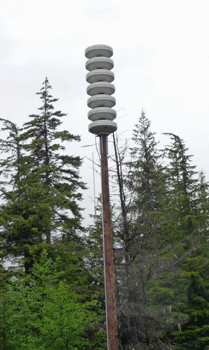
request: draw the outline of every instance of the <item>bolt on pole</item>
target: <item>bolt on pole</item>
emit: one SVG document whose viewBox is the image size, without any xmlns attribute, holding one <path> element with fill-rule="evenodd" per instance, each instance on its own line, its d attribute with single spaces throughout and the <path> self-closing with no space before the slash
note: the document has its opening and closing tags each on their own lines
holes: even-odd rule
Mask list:
<svg viewBox="0 0 209 350">
<path fill-rule="evenodd" d="M 103 217 L 103 241 L 104 263 L 105 287 L 106 311 L 107 345 L 108 350 L 119 350 L 118 339 L 117 314 L 115 292 L 114 262 L 112 237 L 111 218 L 109 191 L 107 147 L 107 143 L 108 135 L 117 130 L 117 124 L 113 121 L 116 117 L 116 111 L 112 108 L 116 103 L 115 99 L 112 95 L 115 91 L 115 86 L 111 84 L 114 79 L 114 74 L 111 70 L 114 65 L 113 61 L 109 58 L 113 55 L 113 51 L 111 47 L 106 45 L 95 45 L 88 47 L 85 51 L 85 55 L 88 59 L 86 63 L 86 69 L 90 72 L 86 74 L 86 79 L 89 84 L 87 87 L 87 93 L 90 97 L 87 102 L 88 107 L 92 109 L 88 113 L 88 118 L 92 121 L 89 125 L 89 132 L 100 137 L 101 167 L 102 199 Z"/>
</svg>

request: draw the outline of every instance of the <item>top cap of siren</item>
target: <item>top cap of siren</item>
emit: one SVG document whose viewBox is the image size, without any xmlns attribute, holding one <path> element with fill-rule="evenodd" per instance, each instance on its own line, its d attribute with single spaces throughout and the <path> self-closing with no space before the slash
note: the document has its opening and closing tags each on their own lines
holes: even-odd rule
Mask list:
<svg viewBox="0 0 209 350">
<path fill-rule="evenodd" d="M 109 58 L 113 55 L 113 51 L 112 47 L 111 47 L 107 45 L 93 45 L 86 48 L 85 53 L 86 58 L 90 59 L 94 57 L 98 57 L 100 56 Z"/>
</svg>

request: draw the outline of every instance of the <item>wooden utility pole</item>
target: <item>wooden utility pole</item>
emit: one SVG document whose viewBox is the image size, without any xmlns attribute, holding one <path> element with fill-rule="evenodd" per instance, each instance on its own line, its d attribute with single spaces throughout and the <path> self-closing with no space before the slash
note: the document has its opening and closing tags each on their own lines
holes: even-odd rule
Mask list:
<svg viewBox="0 0 209 350">
<path fill-rule="evenodd" d="M 87 87 L 87 94 L 90 96 L 87 101 L 87 105 L 91 109 L 88 113 L 88 118 L 91 122 L 88 127 L 89 132 L 100 137 L 101 167 L 102 197 L 103 217 L 103 244 L 104 266 L 105 289 L 106 311 L 107 348 L 109 350 L 119 350 L 118 339 L 117 316 L 115 296 L 114 260 L 113 251 L 110 204 L 109 195 L 108 165 L 107 156 L 107 143 L 108 135 L 116 131 L 117 129 L 117 124 L 112 121 L 116 118 L 117 112 L 111 107 L 115 107 L 116 101 L 112 95 L 115 91 L 115 87 L 112 83 L 114 79 L 114 73 L 111 71 L 114 66 L 114 62 L 110 58 L 113 54 L 113 49 L 107 45 L 95 45 L 87 47 L 85 51 L 85 55 L 87 59 L 85 66 L 88 71 L 89 71 L 86 76 L 86 80 L 89 84 Z"/>
<path fill-rule="evenodd" d="M 115 288 L 114 265 L 113 246 L 112 239 L 111 216 L 110 206 L 109 191 L 108 166 L 107 153 L 107 141 L 108 135 L 101 135 L 100 138 L 101 165 L 101 171 L 102 193 L 103 215 L 103 234 L 104 268 L 105 288 L 106 310 L 107 335 L 108 343 L 108 350 L 119 350 L 118 339 L 117 314 L 115 295 Z"/>
</svg>

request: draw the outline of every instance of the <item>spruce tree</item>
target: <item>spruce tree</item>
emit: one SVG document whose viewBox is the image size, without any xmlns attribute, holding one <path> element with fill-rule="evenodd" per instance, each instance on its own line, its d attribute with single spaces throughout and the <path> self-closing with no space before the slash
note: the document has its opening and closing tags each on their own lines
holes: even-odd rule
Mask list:
<svg viewBox="0 0 209 350">
<path fill-rule="evenodd" d="M 171 329 L 178 323 L 182 325 L 187 317 L 187 297 L 186 292 L 188 285 L 188 266 L 192 266 L 193 271 L 195 271 L 195 261 L 202 260 L 202 237 L 207 231 L 207 187 L 203 179 L 199 184 L 194 167 L 191 163 L 191 156 L 187 156 L 187 149 L 184 143 L 178 136 L 170 134 L 173 143 L 165 149 L 164 155 L 157 150 L 157 143 L 155 139 L 155 134 L 150 131 L 150 122 L 143 111 L 138 123 L 134 131 L 134 138 L 135 146 L 131 150 L 132 159 L 129 163 L 129 170 L 126 183 L 131 198 L 127 216 L 132 223 L 129 227 L 130 231 L 130 237 L 134 237 L 135 241 L 128 240 L 129 244 L 129 288 L 131 297 L 126 301 L 127 307 L 126 311 L 123 304 L 119 305 L 121 311 L 119 315 L 121 336 L 124 344 L 129 341 L 133 345 L 146 343 L 148 347 L 152 348 L 151 341 L 156 343 L 156 348 L 161 348 L 162 342 L 166 348 L 170 338 L 162 337 L 166 330 Z M 139 251 L 132 262 L 131 262 L 133 247 Z M 162 164 L 166 156 L 167 170 Z"/>
<path fill-rule="evenodd" d="M 168 218 L 165 232 L 171 232 L 163 236 L 163 250 L 166 253 L 158 260 L 161 265 L 155 280 L 150 282 L 149 287 L 152 294 L 152 300 L 151 307 L 158 306 L 159 311 L 163 311 L 159 317 L 167 322 L 167 331 L 175 326 L 181 328 L 188 318 L 188 296 L 187 292 L 189 285 L 189 279 L 192 274 L 199 274 L 206 279 L 207 284 L 208 249 L 206 244 L 208 235 L 208 185 L 205 181 L 204 175 L 201 172 L 199 181 L 197 175 L 196 168 L 191 162 L 191 156 L 186 152 L 188 151 L 183 140 L 179 136 L 172 134 L 167 134 L 171 137 L 172 143 L 164 149 L 166 154 L 168 163 L 167 167 L 168 189 L 168 204 L 167 206 Z M 168 341 L 168 338 L 164 337 L 163 341 Z M 164 332 L 167 332 L 165 327 Z"/>
<path fill-rule="evenodd" d="M 30 255 L 30 247 L 41 244 L 43 240 L 43 230 L 49 218 L 49 214 L 48 205 L 45 201 L 45 193 L 43 187 L 38 180 L 36 176 L 32 174 L 30 160 L 25 153 L 23 143 L 20 134 L 20 129 L 13 123 L 7 120 L 1 120 L 3 123 L 2 131 L 6 133 L 6 138 L 0 140 L 0 144 L 1 150 L 4 156 L 0 161 L 1 167 L 1 209 L 0 213 L 1 245 L 1 257 L 7 259 L 13 260 L 13 258 L 24 258 L 25 271 L 29 271 L 31 266 Z"/>
<path fill-rule="evenodd" d="M 149 312 L 150 300 L 149 291 L 147 287 L 148 283 L 156 273 L 157 265 L 157 255 L 159 247 L 158 241 L 160 241 L 164 223 L 164 215 L 166 199 L 166 179 L 162 164 L 161 154 L 157 147 L 157 143 L 155 139 L 155 133 L 150 130 L 151 124 L 144 111 L 142 111 L 139 121 L 134 130 L 133 135 L 134 146 L 130 150 L 130 155 L 131 159 L 127 163 L 127 171 L 122 179 L 123 174 L 120 170 L 119 183 L 124 183 L 125 187 L 122 191 L 123 199 L 121 207 L 121 222 L 116 232 L 116 236 L 120 235 L 120 241 L 121 255 L 120 266 L 116 266 L 116 276 L 117 276 L 117 269 L 121 269 L 123 263 L 125 271 L 125 281 L 119 281 L 118 287 L 120 298 L 119 306 L 120 310 L 119 322 L 119 330 L 121 333 L 122 341 L 124 345 L 129 342 L 133 346 L 139 343 L 148 344 L 158 331 L 158 321 L 155 320 L 154 313 Z M 122 163 L 119 160 L 119 169 Z"/>
<path fill-rule="evenodd" d="M 188 301 L 189 317 L 187 321 L 181 326 L 179 330 L 172 333 L 172 339 L 176 344 L 180 344 L 175 349 L 201 350 L 208 349 L 209 343 L 209 283 L 200 277 L 198 273 L 192 273 L 190 279 L 190 285 L 188 289 Z M 208 269 L 208 263 L 207 265 L 207 271 Z"/>
<path fill-rule="evenodd" d="M 157 147 L 158 144 L 155 139 L 155 133 L 150 130 L 151 122 L 146 116 L 145 111 L 142 111 L 139 121 L 134 130 L 132 139 L 134 142 L 134 147 L 130 148 L 131 161 L 129 165 L 129 172 L 128 177 L 129 181 L 127 183 L 129 189 L 133 195 L 133 205 L 135 205 L 136 211 L 136 215 L 140 216 L 139 211 L 141 212 L 141 207 L 143 207 L 146 212 L 149 213 L 159 210 L 160 201 L 160 197 L 162 197 L 162 167 L 160 163 L 160 159 L 161 155 Z"/>
<path fill-rule="evenodd" d="M 178 136 L 174 134 L 170 133 L 165 133 L 171 138 L 171 144 L 165 148 L 165 152 L 169 163 L 167 167 L 168 176 L 169 180 L 169 187 L 170 207 L 176 222 L 176 227 L 178 231 L 174 233 L 177 239 L 184 237 L 189 234 L 193 232 L 195 228 L 195 224 L 196 208 L 195 209 L 196 202 L 195 202 L 197 195 L 197 181 L 198 183 L 197 175 L 196 166 L 191 164 L 191 160 L 192 156 L 187 154 L 188 148 L 186 148 L 184 141 Z"/>
<path fill-rule="evenodd" d="M 39 94 L 43 105 L 39 108 L 40 114 L 29 116 L 32 120 L 24 124 L 22 128 L 7 120 L 2 120 L 3 124 L 2 131 L 4 136 L 7 131 L 7 137 L 0 140 L 1 151 L 4 155 L 0 161 L 1 169 L 1 207 L 0 218 L 1 240 L 0 239 L 2 257 L 11 257 L 24 258 L 25 271 L 30 272 L 33 264 L 31 249 L 35 245 L 37 252 L 51 243 L 51 234 L 65 241 L 80 240 L 80 233 L 83 229 L 81 223 L 82 216 L 79 202 L 82 198 L 80 191 L 86 187 L 80 179 L 79 172 L 81 164 L 80 157 L 67 155 L 64 142 L 79 141 L 81 137 L 73 135 L 68 130 L 61 130 L 62 117 L 66 115 L 59 111 L 55 111 L 53 105 L 57 100 L 50 95 L 51 86 L 46 78 Z"/>
<path fill-rule="evenodd" d="M 50 94 L 51 86 L 46 78 L 42 86 L 41 90 L 37 93 L 40 97 L 42 104 L 40 108 L 40 114 L 33 114 L 29 116 L 31 120 L 23 125 L 23 132 L 21 136 L 26 143 L 25 147 L 30 157 L 33 173 L 37 175 L 46 192 L 46 198 L 49 198 L 49 205 L 51 212 L 50 221 L 48 226 L 43 233 L 46 238 L 46 242 L 50 244 L 52 232 L 70 240 L 78 238 L 78 230 L 82 230 L 81 221 L 81 209 L 78 204 L 82 197 L 80 190 L 85 189 L 84 183 L 80 180 L 79 173 L 79 169 L 81 165 L 81 161 L 80 157 L 66 154 L 65 142 L 80 141 L 80 137 L 72 134 L 67 130 L 60 130 L 62 118 L 67 115 L 58 110 L 54 110 L 54 103 L 59 101 Z"/>
</svg>

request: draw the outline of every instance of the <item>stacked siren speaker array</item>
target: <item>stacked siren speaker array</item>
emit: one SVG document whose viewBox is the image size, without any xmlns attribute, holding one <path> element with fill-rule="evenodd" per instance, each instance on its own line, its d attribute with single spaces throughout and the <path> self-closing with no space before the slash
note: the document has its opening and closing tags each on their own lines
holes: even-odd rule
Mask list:
<svg viewBox="0 0 209 350">
<path fill-rule="evenodd" d="M 87 94 L 90 96 L 87 101 L 87 106 L 92 109 L 88 113 L 88 118 L 92 121 L 89 125 L 89 132 L 98 135 L 108 135 L 113 132 L 117 130 L 117 124 L 113 121 L 116 117 L 116 111 L 111 107 L 114 107 L 116 103 L 115 98 L 111 95 L 113 95 L 115 91 L 115 87 L 112 83 L 114 79 L 114 74 L 111 70 L 114 66 L 113 60 L 110 58 L 113 54 L 113 50 L 110 46 L 104 45 L 96 45 L 88 47 L 85 51 L 85 55 L 88 59 L 86 62 L 86 68 L 89 72 L 86 76 L 86 80 L 89 84 L 87 87 Z"/>
</svg>

